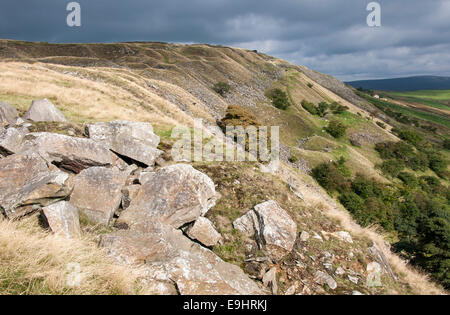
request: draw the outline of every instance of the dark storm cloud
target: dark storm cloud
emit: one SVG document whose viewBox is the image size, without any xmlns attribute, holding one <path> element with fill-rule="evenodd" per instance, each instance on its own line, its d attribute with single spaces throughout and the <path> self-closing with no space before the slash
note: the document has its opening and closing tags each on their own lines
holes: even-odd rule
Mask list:
<svg viewBox="0 0 450 315">
<path fill-rule="evenodd" d="M 70 0 L 3 0 L 0 4 L 0 37 L 35 41 L 68 42 L 160 41 L 192 43 L 196 42 L 228 45 L 259 50 L 317 70 L 335 75 L 344 80 L 422 74 L 450 75 L 450 0 L 378 0 L 382 8 L 382 28 L 369 28 L 366 23 L 368 0 L 182 0 L 151 1 L 147 0 L 79 0 L 82 10 L 82 28 L 69 28 L 65 23 L 67 13 L 65 9 Z"/>
</svg>

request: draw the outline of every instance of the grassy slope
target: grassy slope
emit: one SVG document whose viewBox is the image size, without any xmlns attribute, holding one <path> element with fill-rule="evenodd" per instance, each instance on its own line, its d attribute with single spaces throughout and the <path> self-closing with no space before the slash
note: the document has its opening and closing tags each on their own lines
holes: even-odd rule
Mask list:
<svg viewBox="0 0 450 315">
<path fill-rule="evenodd" d="M 171 127 L 177 123 L 190 124 L 193 116 L 200 117 L 212 122 L 228 103 L 235 103 L 249 108 L 266 125 L 280 125 L 282 142 L 291 147 L 296 146 L 299 139 L 317 134 L 310 146 L 296 152 L 313 166 L 320 162 L 345 156 L 353 173 L 361 172 L 382 179 L 374 166 L 378 161 L 372 145 L 366 144 L 361 148 L 352 147 L 347 138 L 335 139 L 321 131 L 327 122 L 308 113 L 299 105 L 304 98 L 315 103 L 336 101 L 351 108 L 349 112 L 334 117 L 350 127 L 349 132 L 368 132 L 384 139 L 396 139 L 366 118 L 369 114 L 321 86 L 296 70 L 288 68 L 280 78 L 275 64 L 284 64 L 280 61 L 260 54 L 241 50 L 201 45 L 187 46 L 156 43 L 147 44 L 89 45 L 54 45 L 44 44 L 37 46 L 27 43 L 15 42 L 6 53 L 19 56 L 20 61 L 0 62 L 0 99 L 10 102 L 23 112 L 33 98 L 48 97 L 73 121 L 78 122 L 123 119 L 147 121 L 156 125 L 156 132 L 168 141 Z M 210 213 L 213 219 L 233 241 L 233 231 L 227 230 L 232 219 L 251 208 L 255 203 L 273 197 L 291 210 L 297 207 L 300 213 L 306 210 L 305 206 L 288 199 L 294 198 L 285 185 L 273 179 L 261 178 L 261 184 L 249 183 L 239 174 L 245 174 L 251 178 L 262 177 L 251 166 L 241 170 L 231 169 L 227 166 L 215 167 L 196 165 L 202 170 L 213 175 L 213 179 L 223 190 L 218 189 L 227 197 Z M 287 111 L 280 111 L 272 106 L 264 97 L 259 98 L 268 87 L 281 87 L 287 91 L 293 104 Z M 216 250 L 223 258 L 238 264 L 242 263 L 242 249 L 229 244 Z M 222 100 L 209 87 L 220 79 L 232 83 L 232 93 Z M 310 222 L 303 218 L 299 223 L 310 230 L 319 230 L 321 225 L 328 220 L 319 212 L 308 209 L 314 213 Z M 412 284 L 417 288 L 399 287 L 390 283 L 384 292 L 431 292 L 427 289 L 422 291 L 420 282 Z M 246 185 L 224 186 L 230 180 L 224 177 L 225 173 L 234 176 Z M 256 98 L 249 98 L 244 87 L 256 86 Z M 227 208 L 227 201 L 237 199 L 237 207 Z M 334 146 L 332 152 L 323 152 L 324 146 Z M 277 191 L 266 189 L 273 184 L 277 187 Z M 220 224 L 226 216 L 227 228 Z M 308 83 L 313 83 L 313 88 L 308 87 Z M 57 57 L 63 55 L 70 57 Z"/>
</svg>

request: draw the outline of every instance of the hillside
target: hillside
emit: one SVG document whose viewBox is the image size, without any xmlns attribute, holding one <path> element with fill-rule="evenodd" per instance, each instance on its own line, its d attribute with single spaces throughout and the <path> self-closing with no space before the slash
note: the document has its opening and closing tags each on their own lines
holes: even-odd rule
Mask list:
<svg viewBox="0 0 450 315">
<path fill-rule="evenodd" d="M 0 292 L 5 293 L 61 293 L 248 294 L 252 293 L 311 294 L 444 294 L 444 289 L 427 275 L 406 263 L 407 255 L 398 256 L 389 249 L 403 238 L 402 234 L 390 226 L 399 213 L 388 213 L 389 220 L 374 215 L 367 220 L 341 204 L 343 191 L 336 192 L 314 175 L 325 164 L 346 175 L 342 186 L 349 190 L 359 175 L 395 190 L 403 182 L 388 175 L 379 166 L 385 161 L 375 146 L 380 143 L 399 142 L 403 134 L 396 132 L 402 125 L 390 119 L 390 112 L 381 111 L 371 97 L 354 91 L 335 78 L 254 51 L 216 46 L 155 43 L 81 44 L 51 44 L 1 40 L 0 45 L 0 101 L 12 105 L 22 119 L 3 123 L 0 135 L 0 173 L 2 189 L 9 192 L 13 175 L 18 184 L 24 179 L 9 168 L 21 161 L 28 172 L 28 158 L 40 165 L 39 175 L 62 171 L 68 178 L 55 195 L 40 197 L 53 191 L 55 183 L 33 192 L 18 208 L 25 212 L 17 215 L 2 203 L 0 246 Z M 171 137 L 173 127 L 183 125 L 194 128 L 194 118 L 203 118 L 204 128 L 195 132 L 217 133 L 230 116 L 232 103 L 241 109 L 234 119 L 266 126 L 280 126 L 281 166 L 275 170 L 258 162 L 189 162 L 187 167 L 172 160 L 171 151 L 176 140 Z M 40 223 L 54 204 L 74 212 L 73 205 L 80 211 L 79 242 L 76 237 L 69 242 Z M 250 213 L 264 217 L 265 210 L 270 212 L 265 223 L 276 230 L 280 239 L 258 239 L 259 230 L 250 236 L 236 222 L 252 219 Z M 90 280 L 73 289 L 64 284 L 66 264 L 75 260 Z M 31 119 L 30 103 L 43 98 L 48 110 L 61 119 L 53 122 Z M 274 91 L 283 92 L 290 106 L 283 110 L 275 107 L 270 98 Z M 107 207 L 111 217 L 99 219 L 86 209 Z M 207 232 L 208 241 L 194 236 L 197 222 Z M 330 126 L 332 122 L 346 130 L 343 136 L 333 136 Z M 438 171 L 427 167 L 414 175 L 436 177 Z M 218 82 L 226 83 L 230 90 L 221 95 L 213 89 Z M 166 205 L 168 199 L 172 202 L 163 213 L 146 207 L 153 204 Z M 45 151 L 37 156 L 23 150 L 30 144 Z M 441 146 L 446 134 L 431 134 L 431 140 Z M 449 190 L 444 167 L 439 188 Z M 85 184 L 103 176 L 114 178 L 90 186 Z M 162 225 L 144 224 L 150 213 Z M 381 282 L 374 285 L 370 280 L 379 268 Z M 29 265 L 30 260 L 41 262 L 35 272 Z M 10 136 L 19 134 L 16 143 L 12 146 Z M 281 241 L 284 251 L 281 257 L 277 250 Z M 105 148 L 114 153 L 112 160 L 106 155 Z M 113 201 L 102 203 L 99 195 Z M 105 137 L 117 137 L 106 144 Z M 375 198 L 371 196 L 363 202 L 372 202 Z M 443 201 L 444 192 L 435 198 Z M 101 278 L 96 270 L 105 270 Z M 383 207 L 371 206 L 374 211 Z"/>
<path fill-rule="evenodd" d="M 412 77 L 400 78 L 387 79 L 367 80 L 351 81 L 346 83 L 356 88 L 360 88 L 376 90 L 391 91 L 407 91 L 430 90 L 446 90 L 450 89 L 450 77 L 430 76 L 416 76 Z"/>
</svg>

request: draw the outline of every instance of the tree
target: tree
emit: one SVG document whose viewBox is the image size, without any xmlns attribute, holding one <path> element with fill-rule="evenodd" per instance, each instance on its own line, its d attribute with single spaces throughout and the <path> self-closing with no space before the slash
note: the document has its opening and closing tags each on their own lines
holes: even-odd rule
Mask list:
<svg viewBox="0 0 450 315">
<path fill-rule="evenodd" d="M 332 120 L 334 121 L 331 121 L 326 129 L 327 132 L 335 138 L 339 138 L 345 135 L 347 127 L 342 123 L 336 120 Z"/>
</svg>

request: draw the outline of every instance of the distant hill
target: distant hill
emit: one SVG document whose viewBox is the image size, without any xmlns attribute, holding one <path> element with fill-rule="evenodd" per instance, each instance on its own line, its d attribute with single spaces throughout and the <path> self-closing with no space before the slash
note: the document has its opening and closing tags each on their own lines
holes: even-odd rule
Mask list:
<svg viewBox="0 0 450 315">
<path fill-rule="evenodd" d="M 362 87 L 362 88 L 375 90 L 394 91 L 405 91 L 428 90 L 443 90 L 450 89 L 450 77 L 430 76 L 417 76 L 413 77 L 399 78 L 388 79 L 370 80 L 366 80 L 346 82 L 348 84 L 356 88 Z"/>
</svg>

